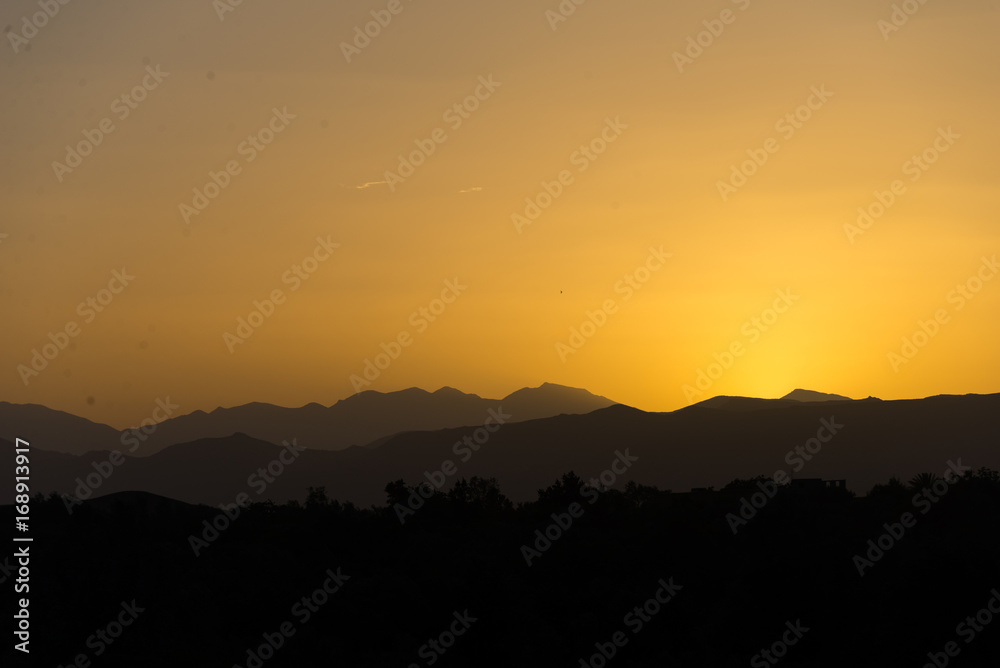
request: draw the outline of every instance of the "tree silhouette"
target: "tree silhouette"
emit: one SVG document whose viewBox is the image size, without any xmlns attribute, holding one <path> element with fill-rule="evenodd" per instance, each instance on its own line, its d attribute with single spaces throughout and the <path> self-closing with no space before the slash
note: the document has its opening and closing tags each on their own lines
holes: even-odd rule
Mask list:
<svg viewBox="0 0 1000 668">
<path fill-rule="evenodd" d="M 940 477 L 932 473 L 925 473 L 927 472 L 919 474 L 910 480 L 908 485 L 912 491 L 919 491 L 925 488 L 933 487 L 934 483 L 941 479 Z"/>
</svg>

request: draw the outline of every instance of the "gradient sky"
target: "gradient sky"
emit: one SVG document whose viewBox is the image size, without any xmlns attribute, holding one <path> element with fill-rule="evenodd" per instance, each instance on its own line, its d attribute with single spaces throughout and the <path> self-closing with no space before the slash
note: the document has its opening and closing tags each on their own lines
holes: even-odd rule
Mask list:
<svg viewBox="0 0 1000 668">
<path fill-rule="evenodd" d="M 40 403 L 122 428 L 140 422 L 166 396 L 185 412 L 257 401 L 286 405 L 329 404 L 356 391 L 350 379 L 403 331 L 412 341 L 365 389 L 450 386 L 490 397 L 547 381 L 582 387 L 649 411 L 687 406 L 700 371 L 717 375 L 698 398 L 721 394 L 779 396 L 797 387 L 884 399 L 999 390 L 1000 281 L 988 262 L 999 253 L 998 196 L 1000 8 L 988 0 L 925 3 L 897 30 L 888 31 L 891 2 L 589 0 L 557 24 L 558 2 L 401 1 L 387 26 L 348 62 L 341 45 L 390 2 L 244 2 L 221 15 L 210 0 L 146 3 L 71 0 L 14 53 L 35 1 L 9 0 L 3 7 L 0 193 L 0 307 L 5 316 L 0 361 L 0 400 Z M 286 298 L 245 343 L 227 345 L 224 336 L 276 289 Z M 179 208 L 231 161 L 240 170 L 202 212 L 186 220 Z M 402 183 L 378 183 L 437 129 L 444 141 Z M 72 322 L 78 334 L 25 384 L 19 369 Z M 71 172 L 52 167 L 104 119 L 115 126 Z M 571 355 L 556 348 L 610 299 L 616 311 Z M 565 170 L 563 192 L 528 226 L 511 220 Z M 718 182 L 769 145 L 765 164 L 723 200 Z M 901 195 L 859 235 L 848 227 L 896 180 Z M 340 245 L 298 286 L 287 272 L 313 253 L 319 237 Z M 256 156 L 242 142 L 271 123 L 275 108 L 294 116 Z M 135 277 L 99 314 L 84 307 L 123 268 Z M 646 263 L 653 247 L 671 255 L 631 296 L 621 281 Z M 455 279 L 467 288 L 424 328 L 419 314 Z M 708 29 L 722 31 L 679 69 L 676 55 Z M 902 342 L 938 316 L 935 333 L 907 356 Z M 132 109 L 114 100 L 144 82 L 153 87 Z M 465 119 L 446 112 L 478 90 L 482 97 Z M 767 310 L 786 289 L 798 298 L 773 321 Z M 614 139 L 592 160 L 577 151 L 603 134 Z M 709 366 L 735 344 L 742 352 L 724 371 Z M 923 170 L 910 161 L 925 152 L 936 161 Z M 487 96 L 479 77 L 499 83 Z M 811 90 L 833 93 L 821 104 Z"/>
</svg>

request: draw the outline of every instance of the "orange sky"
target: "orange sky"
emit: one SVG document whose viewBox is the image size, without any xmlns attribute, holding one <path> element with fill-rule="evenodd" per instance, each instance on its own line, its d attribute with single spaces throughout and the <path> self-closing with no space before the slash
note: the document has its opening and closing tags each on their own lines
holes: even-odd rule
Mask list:
<svg viewBox="0 0 1000 668">
<path fill-rule="evenodd" d="M 290 405 L 334 402 L 361 387 L 380 391 L 448 385 L 489 397 L 546 381 L 579 386 L 646 410 L 671 410 L 715 394 L 779 396 L 798 386 L 863 398 L 999 391 L 1000 280 L 992 280 L 1000 242 L 997 218 L 999 8 L 985 0 L 925 4 L 894 31 L 892 2 L 714 2 L 588 1 L 564 18 L 557 2 L 272 2 L 68 3 L 34 30 L 35 1 L 5 2 L 2 65 L 0 305 L 6 317 L 0 357 L 0 400 L 48 405 L 120 427 L 140 422 L 166 396 L 185 412 L 256 401 Z M 241 342 L 237 322 L 277 295 L 272 313 Z M 343 47 L 376 19 L 370 40 Z M 874 214 L 858 227 L 859 206 Z"/>
</svg>

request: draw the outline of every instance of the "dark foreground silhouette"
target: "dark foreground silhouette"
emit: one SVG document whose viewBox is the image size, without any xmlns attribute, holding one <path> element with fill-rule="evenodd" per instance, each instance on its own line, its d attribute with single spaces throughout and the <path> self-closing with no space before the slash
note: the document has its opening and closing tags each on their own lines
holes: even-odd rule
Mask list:
<svg viewBox="0 0 1000 668">
<path fill-rule="evenodd" d="M 60 497 L 33 499 L 31 665 L 43 666 L 457 666 L 992 666 L 1000 655 L 1000 474 L 982 469 L 944 480 L 931 475 L 876 486 L 865 498 L 815 480 L 778 488 L 764 478 L 735 481 L 721 490 L 676 494 L 630 483 L 620 491 L 593 488 L 570 472 L 516 508 L 492 481 L 476 478 L 425 499 L 400 480 L 386 485 L 387 504 L 367 510 L 329 500 L 323 489 L 310 489 L 303 503 L 256 503 L 245 508 L 194 506 L 144 493 L 120 493 L 84 502 L 69 514 Z M 3 665 L 28 665 L 8 640 Z M 5 588 L 17 576 L 1 555 Z"/>
</svg>

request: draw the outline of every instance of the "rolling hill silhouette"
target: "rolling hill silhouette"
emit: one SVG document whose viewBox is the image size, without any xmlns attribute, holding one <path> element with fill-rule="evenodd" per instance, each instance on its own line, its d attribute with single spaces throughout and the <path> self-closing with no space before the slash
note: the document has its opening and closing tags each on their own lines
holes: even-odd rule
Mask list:
<svg viewBox="0 0 1000 668">
<path fill-rule="evenodd" d="M 810 390 L 800 389 L 795 389 L 781 399 L 805 402 L 840 401 L 851 401 L 851 399 L 842 395 L 823 393 Z"/>
<path fill-rule="evenodd" d="M 796 389 L 779 399 L 767 399 L 737 396 L 719 395 L 694 404 L 686 408 L 696 407 L 707 408 L 723 408 L 729 410 L 758 410 L 764 408 L 771 408 L 792 406 L 798 403 L 823 402 L 852 401 L 852 399 L 840 395 L 817 392 L 809 390 Z"/>
<path fill-rule="evenodd" d="M 81 417 L 35 404 L 14 404 L 7 402 L 0 402 L 0 438 L 14 443 L 15 437 L 45 445 L 47 450 L 80 454 L 88 451 L 120 447 L 120 432 L 107 425 L 93 422 Z"/>
</svg>

